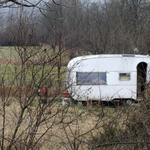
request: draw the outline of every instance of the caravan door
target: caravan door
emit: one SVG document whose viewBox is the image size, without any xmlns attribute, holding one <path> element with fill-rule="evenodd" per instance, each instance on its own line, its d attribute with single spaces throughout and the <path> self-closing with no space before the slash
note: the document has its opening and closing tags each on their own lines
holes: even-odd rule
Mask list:
<svg viewBox="0 0 150 150">
<path fill-rule="evenodd" d="M 146 88 L 147 76 L 147 65 L 148 67 L 147 63 L 143 62 L 140 62 L 137 66 L 137 98 L 139 99 L 143 99 L 146 95 L 145 96 L 146 92 Z"/>
</svg>

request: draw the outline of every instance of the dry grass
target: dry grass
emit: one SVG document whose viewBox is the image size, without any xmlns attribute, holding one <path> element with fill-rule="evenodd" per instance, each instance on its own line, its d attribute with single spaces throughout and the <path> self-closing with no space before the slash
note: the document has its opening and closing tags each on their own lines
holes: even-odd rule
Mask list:
<svg viewBox="0 0 150 150">
<path fill-rule="evenodd" d="M 87 140 L 90 136 L 98 131 L 100 131 L 101 126 L 102 128 L 103 123 L 107 121 L 108 117 L 101 118 L 101 121 L 99 117 L 94 114 L 90 113 L 87 109 L 80 109 L 77 107 L 71 107 L 64 109 L 64 105 L 63 107 L 60 103 L 55 103 L 43 113 L 43 117 L 47 117 L 47 121 L 43 123 L 39 126 L 37 134 L 35 139 L 37 139 L 42 135 L 43 135 L 37 146 L 42 150 L 49 149 L 49 148 L 54 150 L 57 149 L 71 149 L 70 145 L 73 145 L 74 142 L 80 145 L 80 149 L 87 149 L 87 145 L 83 142 L 87 142 Z M 20 109 L 21 111 L 19 104 L 16 99 L 16 101 L 12 102 L 10 106 L 6 107 L 6 120 L 5 135 L 6 140 L 10 140 L 14 131 L 14 129 L 16 126 L 19 117 Z M 17 135 L 18 139 L 17 138 L 18 146 L 22 141 L 27 133 L 28 127 L 30 123 L 31 119 L 30 121 L 29 111 L 30 109 L 30 114 L 33 118 L 34 121 L 34 115 L 36 115 L 37 108 L 36 106 L 28 108 L 25 115 L 24 114 L 24 119 L 20 127 L 19 126 L 19 131 Z M 1 113 L 0 120 L 0 129 L 2 129 L 2 121 L 3 117 Z M 77 140 L 81 139 L 81 143 Z M 8 145 L 8 141 L 4 144 Z M 49 109 L 51 112 L 51 114 L 49 114 Z M 62 121 L 62 117 L 63 119 L 64 117 L 63 122 Z M 98 120 L 101 122 L 98 123 Z M 99 111 L 98 114 L 100 114 Z M 44 132 L 47 131 L 46 133 Z"/>
<path fill-rule="evenodd" d="M 42 123 L 40 125 L 34 138 L 33 146 L 40 137 L 37 146 L 41 150 L 49 149 L 58 150 L 56 149 L 63 150 L 69 150 L 77 148 L 72 146 L 79 146 L 79 150 L 84 150 L 89 149 L 89 140 L 98 135 L 102 135 L 99 137 L 106 141 L 111 137 L 110 135 L 107 135 L 109 133 L 119 137 L 120 135 L 120 128 L 121 130 L 121 136 L 126 136 L 122 134 L 127 128 L 127 123 L 131 118 L 131 113 L 133 114 L 139 111 L 139 105 L 134 105 L 130 107 L 123 107 L 123 106 L 116 108 L 108 107 L 104 107 L 102 112 L 102 107 L 91 107 L 93 106 L 85 107 L 79 107 L 75 105 L 69 106 L 71 107 L 63 106 L 60 102 L 56 101 L 49 106 L 48 106 L 46 110 L 42 112 L 42 117 L 47 119 Z M 28 141 L 23 141 L 31 129 L 30 127 L 31 121 L 35 122 L 36 120 L 38 109 L 38 102 L 36 104 L 27 108 L 25 112 L 24 117 L 16 137 L 16 145 L 18 149 L 22 149 L 21 144 L 25 142 L 28 144 Z M 6 147 L 8 144 L 7 140 L 10 140 L 11 138 L 17 123 L 21 109 L 18 101 L 14 98 L 10 104 L 10 105 L 6 107 L 6 116 L 5 137 L 6 141 L 5 142 Z M 3 117 L 2 106 L 1 104 L 0 121 L 0 129 L 2 129 L 2 122 Z M 117 131 L 117 135 L 115 134 Z M 116 131 L 115 133 L 114 128 Z"/>
</svg>

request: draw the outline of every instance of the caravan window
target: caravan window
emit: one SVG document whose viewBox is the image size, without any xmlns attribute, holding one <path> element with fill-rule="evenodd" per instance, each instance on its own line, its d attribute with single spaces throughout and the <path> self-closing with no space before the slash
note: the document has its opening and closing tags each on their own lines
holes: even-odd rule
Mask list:
<svg viewBox="0 0 150 150">
<path fill-rule="evenodd" d="M 106 84 L 106 73 L 100 72 L 78 72 L 77 75 L 77 84 L 80 85 L 102 85 Z"/>
<path fill-rule="evenodd" d="M 126 81 L 130 80 L 130 73 L 119 73 L 119 80 L 122 81 Z"/>
</svg>

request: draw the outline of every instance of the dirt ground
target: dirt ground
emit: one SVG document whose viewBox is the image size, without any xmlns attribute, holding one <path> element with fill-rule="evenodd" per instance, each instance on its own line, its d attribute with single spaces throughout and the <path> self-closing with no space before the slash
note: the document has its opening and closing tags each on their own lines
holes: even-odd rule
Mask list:
<svg viewBox="0 0 150 150">
<path fill-rule="evenodd" d="M 21 64 L 21 60 L 12 58 L 11 59 L 7 58 L 0 58 L 0 64 Z"/>
</svg>

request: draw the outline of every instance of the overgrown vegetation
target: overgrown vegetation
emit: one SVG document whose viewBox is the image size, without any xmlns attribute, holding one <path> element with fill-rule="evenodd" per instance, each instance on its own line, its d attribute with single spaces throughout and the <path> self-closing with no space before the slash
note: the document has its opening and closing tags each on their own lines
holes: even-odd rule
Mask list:
<svg viewBox="0 0 150 150">
<path fill-rule="evenodd" d="M 126 108 L 128 107 L 122 108 L 124 107 L 119 108 L 118 112 L 114 114 L 116 115 L 114 116 L 110 116 L 109 120 L 101 127 L 100 131 L 99 128 L 95 134 L 90 137 L 92 138 L 88 141 L 90 144 L 89 149 L 95 150 L 100 149 L 108 149 L 106 150 L 114 149 L 118 149 L 116 150 L 123 149 L 138 149 L 136 150 L 147 149 L 147 150 L 150 148 L 149 133 L 149 121 L 150 105 L 149 101 L 143 101 L 141 103 L 131 107 Z"/>
</svg>

